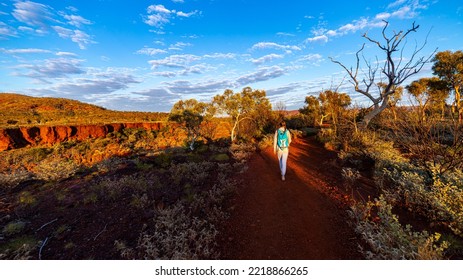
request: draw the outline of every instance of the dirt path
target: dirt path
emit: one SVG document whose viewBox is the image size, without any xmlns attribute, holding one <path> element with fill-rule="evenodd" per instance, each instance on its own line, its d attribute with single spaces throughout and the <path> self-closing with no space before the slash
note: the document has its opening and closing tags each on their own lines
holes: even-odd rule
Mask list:
<svg viewBox="0 0 463 280">
<path fill-rule="evenodd" d="M 340 171 L 332 164 L 336 157 L 335 153 L 329 152 L 314 140 L 309 138 L 297 141 L 291 145 L 286 181 L 281 181 L 277 160 L 272 147 L 266 149 L 254 155 L 249 162 L 249 168 L 242 178 L 243 182 L 234 201 L 234 208 L 231 218 L 227 223 L 220 241 L 222 259 L 358 259 L 362 257 L 357 252 L 356 236 L 346 222 L 347 218 L 345 209 L 339 203 L 335 202 L 332 195 L 327 195 L 325 190 L 332 190 L 340 185 Z"/>
</svg>

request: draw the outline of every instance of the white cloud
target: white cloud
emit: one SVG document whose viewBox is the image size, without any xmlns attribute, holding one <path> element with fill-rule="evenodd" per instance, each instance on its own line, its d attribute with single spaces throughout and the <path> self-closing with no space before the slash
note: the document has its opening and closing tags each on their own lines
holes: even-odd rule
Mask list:
<svg viewBox="0 0 463 280">
<path fill-rule="evenodd" d="M 328 37 L 325 35 L 319 35 L 321 36 L 310 37 L 312 38 L 308 38 L 307 37 L 306 42 L 314 43 L 312 42 L 324 43 L 328 42 Z"/>
<path fill-rule="evenodd" d="M 252 48 L 253 50 L 258 49 L 274 49 L 287 50 L 291 50 L 300 51 L 301 49 L 300 47 L 293 45 L 282 45 L 272 42 L 259 42 L 252 46 Z"/>
<path fill-rule="evenodd" d="M 51 53 L 51 51 L 47 50 L 34 48 L 18 49 L 8 49 L 0 48 L 0 52 L 2 52 L 8 54 L 16 55 L 17 54 L 32 54 L 47 53 Z"/>
<path fill-rule="evenodd" d="M 195 55 L 187 54 L 184 54 L 180 55 L 172 55 L 167 57 L 163 59 L 155 60 L 150 60 L 148 63 L 152 65 L 152 69 L 156 69 L 163 66 L 163 67 L 174 68 L 187 68 L 192 62 L 197 61 L 201 59 L 201 57 Z"/>
<path fill-rule="evenodd" d="M 80 64 L 82 60 L 61 57 L 61 58 L 48 59 L 38 62 L 27 64 L 22 64 L 15 67 L 19 71 L 12 74 L 16 75 L 14 76 L 28 77 L 45 83 L 49 83 L 49 79 L 53 79 L 66 77 L 73 74 L 82 74 L 86 72 L 81 68 Z"/>
<path fill-rule="evenodd" d="M 151 5 L 147 8 L 147 12 L 150 13 L 155 13 L 170 14 L 171 12 L 171 11 L 165 8 L 164 5 Z"/>
<path fill-rule="evenodd" d="M 283 36 L 282 37 L 286 36 L 288 37 L 292 37 L 296 36 L 295 34 L 283 32 L 279 32 L 275 35 L 279 36 Z"/>
<path fill-rule="evenodd" d="M 167 53 L 167 51 L 161 49 L 153 48 L 144 47 L 136 52 L 136 54 L 142 54 L 152 56 L 156 56 L 154 55 L 160 54 Z"/>
<path fill-rule="evenodd" d="M 352 23 L 346 24 L 340 27 L 337 31 L 337 32 L 342 34 L 346 34 L 350 32 L 354 33 L 356 31 L 364 29 L 369 26 L 370 22 L 365 18 L 363 18 L 359 20 L 354 20 Z"/>
<path fill-rule="evenodd" d="M 13 17 L 19 21 L 26 24 L 30 26 L 37 27 L 43 30 L 47 30 L 51 22 L 55 22 L 57 21 L 53 18 L 52 7 L 42 4 L 29 1 L 22 1 L 24 2 L 19 1 L 14 4 L 15 7 L 12 13 Z"/>
<path fill-rule="evenodd" d="M 102 69 L 94 68 L 84 72 L 87 77 L 69 78 L 63 77 L 49 87 L 30 89 L 27 91 L 39 95 L 43 95 L 61 97 L 65 96 L 74 99 L 84 101 L 85 97 L 96 103 L 104 99 L 104 96 L 109 96 L 119 90 L 127 89 L 132 84 L 140 83 L 140 81 L 133 76 L 130 69 L 119 68 L 114 68 Z M 125 100 L 130 99 L 131 94 L 127 94 Z"/>
<path fill-rule="evenodd" d="M 330 37 L 336 36 L 339 34 L 334 30 L 330 30 L 326 32 L 326 35 Z"/>
<path fill-rule="evenodd" d="M 169 46 L 169 50 L 175 50 L 180 51 L 184 49 L 186 47 L 192 46 L 192 44 L 190 43 L 178 42 L 174 44 L 172 44 Z"/>
<path fill-rule="evenodd" d="M 176 17 L 185 18 L 189 18 L 201 12 L 196 10 L 191 12 L 187 12 L 172 10 L 170 10 L 163 5 L 150 5 L 147 9 L 148 15 L 144 16 L 144 22 L 149 25 L 161 29 L 173 19 Z"/>
<path fill-rule="evenodd" d="M 263 67 L 254 72 L 237 77 L 233 77 L 221 79 L 208 79 L 201 81 L 191 81 L 181 80 L 169 82 L 163 82 L 162 86 L 166 88 L 169 92 L 182 95 L 197 94 L 204 94 L 217 93 L 229 88 L 236 88 L 246 86 L 250 86 L 255 83 L 274 79 L 280 77 L 288 72 L 289 68 L 282 68 L 278 66 L 274 66 L 270 67 Z"/>
<path fill-rule="evenodd" d="M 74 14 L 70 15 L 61 11 L 57 12 L 50 6 L 30 1 L 16 1 L 12 14 L 15 19 L 19 22 L 28 25 L 26 26 L 18 26 L 18 31 L 26 32 L 41 36 L 49 33 L 50 30 L 54 30 L 62 38 L 70 39 L 74 42 L 78 44 L 81 49 L 85 49 L 88 44 L 95 43 L 90 35 L 80 29 L 72 30 L 67 27 L 80 28 L 85 25 L 93 24 L 90 20 L 86 19 L 79 15 Z M 78 11 L 75 7 L 67 7 L 66 9 L 74 13 Z"/>
<path fill-rule="evenodd" d="M 93 24 L 91 21 L 84 18 L 78 15 L 71 15 L 61 14 L 67 21 L 68 19 L 68 24 L 69 24 L 78 28 L 79 28 L 84 25 L 88 25 Z"/>
<path fill-rule="evenodd" d="M 388 5 L 388 8 L 393 8 L 401 5 L 405 3 L 408 0 L 396 0 L 396 1 Z"/>
<path fill-rule="evenodd" d="M 315 65 L 319 65 L 319 63 L 323 61 L 323 56 L 320 54 L 307 54 L 309 55 L 305 55 L 298 59 L 297 62 L 308 63 Z"/>
<path fill-rule="evenodd" d="M 376 20 L 386 20 L 390 18 L 391 16 L 391 14 L 387 12 L 384 12 L 377 14 L 375 17 Z"/>
<path fill-rule="evenodd" d="M 194 11 L 193 11 L 189 13 L 187 13 L 180 11 L 179 11 L 175 14 L 180 17 L 184 17 L 188 18 L 197 14 L 198 14 L 198 11 L 196 10 Z"/>
<path fill-rule="evenodd" d="M 414 12 L 410 6 L 405 6 L 396 11 L 391 14 L 391 17 L 395 17 L 401 19 L 408 18 L 412 18 L 416 16 L 415 12 Z"/>
<path fill-rule="evenodd" d="M 384 20 L 388 20 L 392 18 L 405 19 L 409 19 L 417 17 L 421 10 L 429 8 L 425 5 L 421 4 L 419 0 L 398 0 L 388 5 L 387 10 L 376 14 L 374 18 L 361 18 L 343 25 L 335 30 L 328 30 L 320 29 L 312 31 L 315 36 L 306 39 L 306 43 L 311 42 L 327 42 L 330 37 L 341 36 L 367 29 L 368 28 L 379 28 L 385 26 Z"/>
<path fill-rule="evenodd" d="M 224 89 L 232 87 L 232 83 L 228 80 L 210 80 L 195 82 L 179 80 L 180 81 L 168 82 L 164 82 L 163 85 L 171 92 L 177 94 L 181 94 L 185 95 L 192 94 L 215 93 Z"/>
<path fill-rule="evenodd" d="M 152 26 L 160 28 L 164 26 L 166 24 L 170 22 L 168 17 L 162 14 L 151 14 L 153 15 L 148 15 L 146 21 L 145 19 L 145 23 L 151 26 Z"/>
<path fill-rule="evenodd" d="M 237 54 L 231 53 L 214 53 L 212 54 L 207 54 L 203 56 L 204 58 L 219 59 L 235 59 L 237 56 Z"/>
<path fill-rule="evenodd" d="M 84 32 L 80 30 L 73 30 L 58 26 L 53 26 L 53 28 L 58 34 L 61 38 L 70 38 L 71 40 L 79 45 L 80 49 L 86 49 L 87 45 L 91 44 L 96 43 L 96 42 L 92 40 L 91 36 Z"/>
<path fill-rule="evenodd" d="M 275 59 L 280 59 L 284 57 L 283 55 L 274 54 L 270 54 L 261 57 L 257 59 L 250 59 L 251 62 L 257 65 L 263 64 L 271 61 Z"/>
<path fill-rule="evenodd" d="M 78 9 L 77 8 L 72 6 L 68 6 L 67 8 L 66 6 L 66 9 L 72 12 L 77 13 L 78 11 Z"/>
<path fill-rule="evenodd" d="M 78 56 L 74 53 L 68 52 L 57 52 L 56 55 L 59 56 L 65 56 L 76 57 Z"/>
<path fill-rule="evenodd" d="M 263 67 L 259 69 L 255 72 L 241 76 L 241 77 L 237 78 L 235 82 L 236 86 L 247 86 L 251 84 L 263 81 L 274 79 L 279 77 L 282 76 L 288 72 L 288 69 L 285 69 L 278 66 L 272 66 L 270 67 Z"/>
<path fill-rule="evenodd" d="M 269 97 L 276 96 L 284 95 L 288 93 L 300 90 L 306 88 L 301 84 L 303 83 L 291 83 L 287 85 L 286 85 L 276 88 L 270 89 L 266 91 L 266 95 Z"/>
<path fill-rule="evenodd" d="M 17 31 L 13 28 L 9 26 L 2 22 L 0 22 L 0 39 L 4 38 L 13 37 L 17 37 Z"/>
</svg>

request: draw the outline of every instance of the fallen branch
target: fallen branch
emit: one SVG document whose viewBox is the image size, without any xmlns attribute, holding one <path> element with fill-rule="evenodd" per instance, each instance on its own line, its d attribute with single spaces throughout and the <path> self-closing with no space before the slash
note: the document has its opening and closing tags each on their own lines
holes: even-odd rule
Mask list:
<svg viewBox="0 0 463 280">
<path fill-rule="evenodd" d="M 40 228 L 35 231 L 36 232 L 40 231 L 42 229 L 48 225 L 53 223 L 57 221 L 59 219 L 57 218 L 41 226 Z"/>
<path fill-rule="evenodd" d="M 48 240 L 48 236 L 42 243 L 42 244 L 39 250 L 39 260 L 43 259 L 41 258 L 42 256 L 42 250 L 46 244 Z"/>
<path fill-rule="evenodd" d="M 94 238 L 94 242 L 105 230 L 106 232 L 107 224 L 105 224 L 104 229 L 103 227 L 103 231 L 102 229 Z"/>
</svg>

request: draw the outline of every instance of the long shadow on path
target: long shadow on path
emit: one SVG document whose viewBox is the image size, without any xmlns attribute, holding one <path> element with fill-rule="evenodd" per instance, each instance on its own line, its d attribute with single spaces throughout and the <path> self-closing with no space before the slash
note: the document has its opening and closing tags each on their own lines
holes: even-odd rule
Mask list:
<svg viewBox="0 0 463 280">
<path fill-rule="evenodd" d="M 221 255 L 223 259 L 305 259 L 309 260 L 320 259 L 357 259 L 362 258 L 357 251 L 356 235 L 347 223 L 347 212 L 328 196 L 319 191 L 325 185 L 332 185 L 336 179 L 334 174 L 338 171 L 327 168 L 326 163 L 332 159 L 333 155 L 314 143 L 312 139 L 303 139 L 291 145 L 286 181 L 281 181 L 277 159 L 270 147 L 254 155 L 249 162 L 249 168 L 242 177 L 242 183 L 234 202 L 235 207 L 220 239 Z"/>
</svg>

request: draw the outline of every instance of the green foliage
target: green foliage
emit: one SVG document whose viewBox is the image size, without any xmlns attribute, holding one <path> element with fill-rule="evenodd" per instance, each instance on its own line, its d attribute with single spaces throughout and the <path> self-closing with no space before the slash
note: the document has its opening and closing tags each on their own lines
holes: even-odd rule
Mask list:
<svg viewBox="0 0 463 280">
<path fill-rule="evenodd" d="M 194 150 L 195 141 L 201 136 L 201 125 L 203 121 L 208 110 L 208 104 L 198 101 L 194 99 L 190 99 L 185 101 L 181 100 L 174 104 L 169 117 L 169 121 L 173 121 L 178 123 L 184 127 L 187 133 L 188 137 L 187 141 L 189 146 L 190 150 Z"/>
<path fill-rule="evenodd" d="M 37 250 L 38 242 L 34 237 L 28 236 L 20 236 L 22 237 L 15 238 L 9 241 L 5 244 L 0 246 L 0 260 L 27 260 L 32 258 L 31 254 Z"/>
<path fill-rule="evenodd" d="M 215 161 L 222 162 L 229 161 L 230 157 L 226 154 L 218 154 L 214 156 L 213 159 Z"/>
<path fill-rule="evenodd" d="M 9 223 L 3 228 L 2 232 L 5 236 L 9 236 L 17 234 L 23 231 L 26 225 L 26 223 L 22 221 L 13 221 Z"/>
<path fill-rule="evenodd" d="M 37 200 L 35 196 L 29 192 L 28 191 L 24 191 L 19 194 L 18 201 L 19 203 L 25 206 L 33 206 L 37 204 Z"/>
<path fill-rule="evenodd" d="M 463 120 L 463 103 L 461 89 L 463 85 L 463 52 L 460 50 L 454 52 L 450 51 L 445 51 L 437 53 L 433 60 L 434 64 L 432 69 L 433 69 L 434 74 L 438 76 L 447 86 L 454 94 L 454 101 L 453 103 L 454 109 L 457 113 L 459 122 L 461 124 Z"/>
<path fill-rule="evenodd" d="M 386 202 L 383 196 L 381 196 L 373 202 L 370 201 L 365 204 L 358 204 L 353 206 L 349 212 L 355 223 L 355 229 L 362 237 L 364 241 L 368 244 L 368 248 L 360 247 L 367 259 L 389 259 L 396 260 L 407 259 L 432 260 L 443 259 L 445 251 L 449 245 L 446 241 L 439 242 L 441 235 L 438 233 L 430 234 L 426 231 L 417 232 L 413 231 L 411 225 L 402 226 L 399 221 L 398 216 L 392 213 L 392 206 Z M 377 215 L 373 216 L 373 210 L 376 210 Z"/>
<path fill-rule="evenodd" d="M 130 259 L 215 259 L 219 257 L 215 243 L 218 232 L 218 226 L 227 216 L 225 212 L 224 203 L 234 186 L 229 177 L 231 170 L 230 164 L 220 164 L 204 161 L 206 162 L 172 164 L 165 175 L 169 184 L 169 190 L 180 189 L 182 198 L 167 205 L 162 203 L 155 206 L 148 192 L 143 193 L 137 192 L 133 195 L 130 206 L 140 209 L 154 211 L 154 217 L 143 227 L 135 246 L 129 247 L 125 241 L 115 240 L 115 246 L 123 258 Z"/>
<path fill-rule="evenodd" d="M 233 143 L 237 138 L 239 125 L 243 122 L 246 121 L 251 124 L 249 135 L 254 136 L 261 133 L 267 122 L 271 113 L 271 105 L 264 90 L 253 90 L 249 87 L 245 87 L 240 93 L 235 93 L 231 90 L 227 89 L 222 95 L 218 95 L 213 98 L 213 103 L 218 109 L 219 113 L 224 113 L 231 117 L 232 123 L 233 123 L 230 138 Z"/>
</svg>

